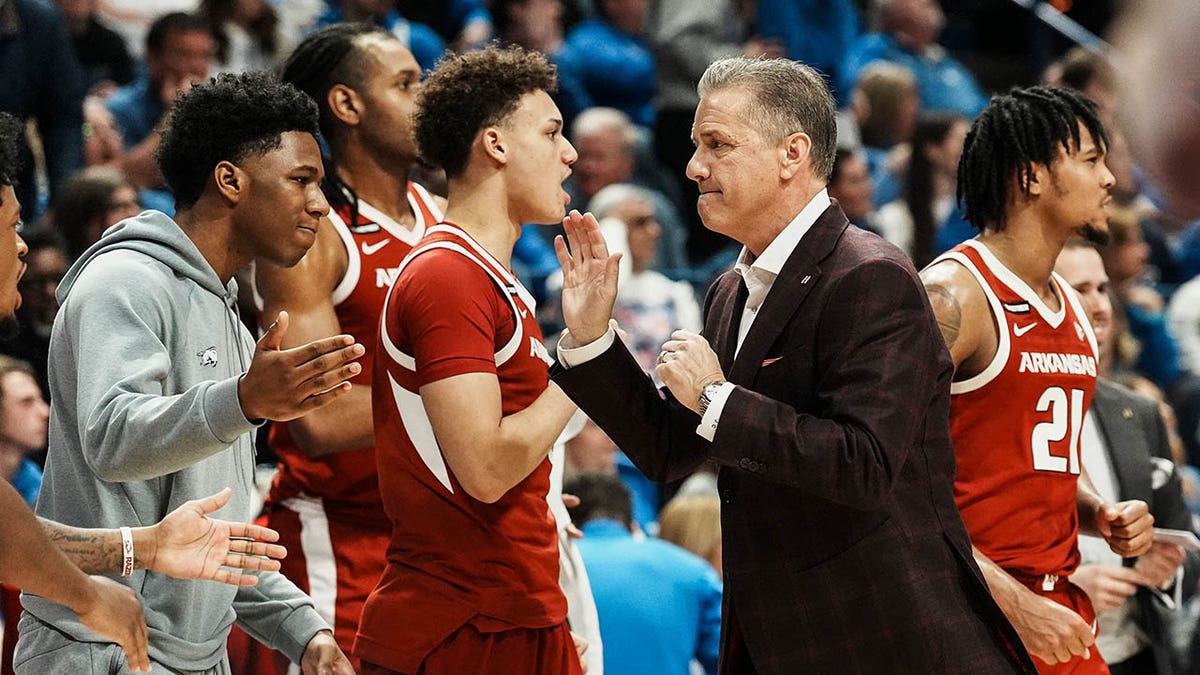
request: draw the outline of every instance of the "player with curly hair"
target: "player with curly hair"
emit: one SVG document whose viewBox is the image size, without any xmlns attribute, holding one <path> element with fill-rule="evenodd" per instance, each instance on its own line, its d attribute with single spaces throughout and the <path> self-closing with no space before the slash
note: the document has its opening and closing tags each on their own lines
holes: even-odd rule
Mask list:
<svg viewBox="0 0 1200 675">
<path fill-rule="evenodd" d="M 257 345 L 235 314 L 235 272 L 251 263 L 292 266 L 306 253 L 329 206 L 319 188 L 323 170 L 317 140 L 317 110 L 309 97 L 263 73 L 220 77 L 180 97 L 158 150 L 158 164 L 180 207 L 174 219 L 153 210 L 115 225 L 72 266 L 58 289 L 62 304 L 52 331 L 49 378 L 52 402 L 48 457 L 38 514 L 81 528 L 155 521 L 176 505 L 233 486 L 225 512 L 240 520 L 250 518 L 255 431 L 264 420 L 291 420 L 347 394 L 362 348 L 348 336 L 334 336 L 292 349 L 280 349 L 289 321 L 283 311 Z M 140 593 L 149 629 L 149 656 L 156 670 L 228 674 L 225 641 L 233 621 L 301 665 L 304 672 L 351 673 L 351 666 L 307 597 L 281 575 L 263 575 L 256 586 L 241 588 L 176 579 L 127 568 L 117 580 Z M 108 671 L 117 647 L 99 638 L 68 609 L 48 598 L 26 594 L 15 661 L 17 674 Z"/>
<path fill-rule="evenodd" d="M 319 106 L 321 131 L 327 146 L 323 191 L 332 208 L 308 254 L 295 267 L 255 266 L 254 285 L 264 328 L 281 308 L 289 311 L 290 325 L 286 347 L 342 332 L 351 334 L 366 348 L 352 393 L 312 414 L 287 423 L 272 425 L 270 443 L 279 458 L 279 469 L 266 500 L 267 524 L 279 531 L 290 552 L 281 570 L 302 589 L 312 591 L 317 610 L 333 625 L 340 645 L 348 654 L 356 634 L 363 604 L 383 572 L 390 529 L 378 488 L 371 405 L 371 371 L 382 304 L 395 270 L 426 230 L 441 219 L 445 203 L 408 178 L 418 157 L 410 122 L 422 70 L 410 52 L 391 34 L 372 24 L 337 23 L 310 34 L 287 59 L 280 77 L 314 99 Z M 273 672 L 284 673 L 288 667 L 277 658 Z"/>
<path fill-rule="evenodd" d="M 563 218 L 568 197 L 562 186 L 577 155 L 562 133 L 562 117 L 549 95 L 557 86 L 553 67 L 533 51 L 493 48 L 444 59 L 422 87 L 414 126 L 422 158 L 445 169 L 449 188 L 446 220 L 430 229 L 402 266 L 384 305 L 374 372 L 373 400 L 380 488 L 392 528 L 387 569 L 365 605 L 355 649 L 364 673 L 515 673 L 578 674 L 582 668 L 566 620 L 566 601 L 560 588 L 557 528 L 546 502 L 551 470 L 548 452 L 576 408 L 558 387 L 549 383 L 547 354 L 535 316 L 533 299 L 511 271 L 510 260 L 523 223 L 556 223 Z"/>
</svg>

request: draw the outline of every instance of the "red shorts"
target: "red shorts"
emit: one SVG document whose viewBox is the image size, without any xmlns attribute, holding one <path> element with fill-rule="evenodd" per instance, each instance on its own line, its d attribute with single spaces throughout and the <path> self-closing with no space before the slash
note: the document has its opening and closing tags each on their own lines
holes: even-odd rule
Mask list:
<svg viewBox="0 0 1200 675">
<path fill-rule="evenodd" d="M 452 633 L 427 656 L 415 673 L 405 674 L 363 661 L 359 670 L 360 675 L 462 675 L 467 673 L 481 675 L 508 675 L 514 673 L 533 675 L 582 675 L 582 670 L 568 626 L 564 623 L 554 627 L 539 629 L 519 628 L 490 633 L 481 633 L 473 624 L 466 624 Z"/>
<path fill-rule="evenodd" d="M 357 661 L 351 654 L 365 600 L 378 583 L 386 565 L 386 551 L 391 535 L 390 523 L 341 515 L 326 510 L 321 500 L 309 497 L 297 497 L 272 506 L 268 516 L 256 521 L 280 532 L 279 544 L 286 547 L 288 554 L 281 562 L 281 572 L 313 600 L 317 612 L 334 627 L 334 634 L 339 646 L 357 668 Z M 287 673 L 290 663 L 287 658 L 250 639 L 235 634 L 230 641 L 230 661 L 245 672 L 260 675 Z"/>
<path fill-rule="evenodd" d="M 1050 599 L 1076 612 L 1092 627 L 1094 634 L 1098 630 L 1094 608 L 1085 591 L 1064 579 L 1055 584 L 1053 590 L 1044 590 L 1041 578 L 1033 579 L 1016 577 L 1037 594 Z M 1040 675 L 1110 675 L 1110 670 L 1094 644 L 1090 649 L 1090 658 L 1078 656 L 1064 663 L 1050 664 L 1033 655 L 1032 657 Z"/>
</svg>

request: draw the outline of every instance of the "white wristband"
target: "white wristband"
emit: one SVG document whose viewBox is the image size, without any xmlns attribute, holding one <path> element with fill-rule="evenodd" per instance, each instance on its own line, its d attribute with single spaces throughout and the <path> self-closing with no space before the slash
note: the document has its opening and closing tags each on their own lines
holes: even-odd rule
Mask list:
<svg viewBox="0 0 1200 675">
<path fill-rule="evenodd" d="M 123 558 L 121 575 L 126 577 L 130 576 L 134 569 L 134 547 L 132 533 L 130 527 L 120 527 L 120 532 L 122 540 L 122 548 Z"/>
</svg>

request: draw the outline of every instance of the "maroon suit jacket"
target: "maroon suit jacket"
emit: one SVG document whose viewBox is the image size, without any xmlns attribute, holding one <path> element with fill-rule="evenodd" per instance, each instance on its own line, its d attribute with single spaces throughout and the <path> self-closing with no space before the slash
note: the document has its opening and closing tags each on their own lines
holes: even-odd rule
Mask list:
<svg viewBox="0 0 1200 675">
<path fill-rule="evenodd" d="M 851 225 L 835 202 L 805 235 L 783 267 L 735 359 L 737 332 L 746 293 L 733 270 L 718 278 L 708 293 L 704 334 L 718 355 L 725 375 L 737 386 L 728 399 L 712 443 L 695 434 L 698 416 L 653 386 L 619 340 L 600 357 L 567 370 L 555 366 L 552 378 L 603 428 L 649 478 L 663 482 L 683 478 L 709 460 L 717 462 L 722 514 L 725 597 L 721 668 L 723 675 L 821 673 L 988 673 L 1037 672 L 1014 630 L 994 602 L 972 557 L 968 536 L 952 496 L 955 463 L 948 426 L 951 361 L 916 272 L 900 249 Z"/>
</svg>

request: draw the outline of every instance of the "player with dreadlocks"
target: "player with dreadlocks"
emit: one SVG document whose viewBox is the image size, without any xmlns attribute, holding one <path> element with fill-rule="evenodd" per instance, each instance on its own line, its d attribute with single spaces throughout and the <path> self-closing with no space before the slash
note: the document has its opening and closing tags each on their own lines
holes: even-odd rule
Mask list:
<svg viewBox="0 0 1200 675">
<path fill-rule="evenodd" d="M 1082 473 L 1079 443 L 1096 378 L 1097 346 L 1086 315 L 1070 286 L 1052 271 L 1065 241 L 1080 237 L 1103 241 L 1107 233 L 1109 191 L 1115 180 L 1104 163 L 1107 139 L 1093 103 L 1075 91 L 1035 86 L 995 97 L 974 123 L 966 139 L 958 175 L 958 192 L 966 217 L 982 233 L 941 256 L 921 274 L 956 369 L 952 384 L 951 433 L 957 456 L 956 499 L 975 548 L 974 554 L 996 599 L 1020 635 L 1042 673 L 1109 673 L 1101 657 L 1094 650 L 1095 613 L 1085 593 L 1068 580 L 1080 560 L 1076 538 L 1081 531 L 1103 537 L 1114 552 L 1126 557 L 1141 555 L 1151 546 L 1153 520 L 1144 501 L 1105 503 Z"/>
<path fill-rule="evenodd" d="M 377 482 L 371 407 L 371 373 L 380 309 L 397 267 L 428 227 L 440 221 L 445 202 L 406 178 L 416 163 L 416 150 L 409 120 L 422 73 L 412 54 L 391 34 L 371 25 L 342 23 L 314 32 L 295 49 L 283 68 L 282 79 L 314 98 L 318 105 L 320 130 L 329 147 L 323 191 L 331 205 L 328 226 L 319 227 L 316 242 L 301 262 L 291 269 L 259 264 L 254 274 L 264 322 L 284 308 L 290 313 L 288 343 L 301 344 L 316 337 L 349 333 L 368 348 L 350 394 L 312 416 L 273 426 L 270 440 L 280 459 L 280 470 L 267 498 L 268 522 L 279 531 L 289 551 L 282 572 L 313 597 L 318 610 L 335 628 L 335 636 L 346 654 L 350 654 L 363 603 L 383 572 L 390 526 L 383 509 Z"/>
</svg>

